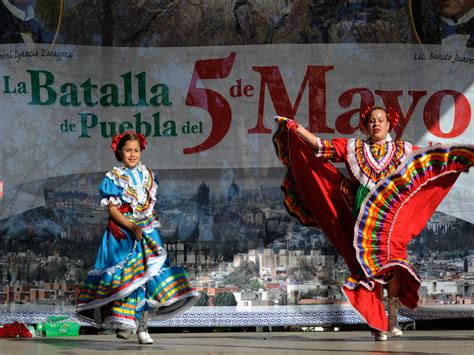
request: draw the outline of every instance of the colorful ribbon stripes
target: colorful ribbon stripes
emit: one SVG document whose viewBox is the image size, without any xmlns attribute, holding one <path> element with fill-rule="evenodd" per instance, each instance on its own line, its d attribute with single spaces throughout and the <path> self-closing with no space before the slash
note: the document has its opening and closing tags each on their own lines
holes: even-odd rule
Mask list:
<svg viewBox="0 0 474 355">
<path fill-rule="evenodd" d="M 164 304 L 173 302 L 177 299 L 181 299 L 186 296 L 186 297 L 195 294 L 195 289 L 190 284 L 188 280 L 188 274 L 182 267 L 172 266 L 166 269 L 165 269 L 158 275 L 152 279 L 147 284 L 147 298 L 160 303 Z"/>
<path fill-rule="evenodd" d="M 127 320 L 134 323 L 136 318 L 137 301 L 136 297 L 127 297 L 122 299 L 114 301 L 111 311 L 111 317 L 120 319 Z"/>
<path fill-rule="evenodd" d="M 354 230 L 354 242 L 357 258 L 367 277 L 375 277 L 388 262 L 414 270 L 413 266 L 406 261 L 406 245 L 423 229 L 431 215 L 452 186 L 460 173 L 469 169 L 474 164 L 474 145 L 455 146 L 439 145 L 417 151 L 391 175 L 379 182 L 376 186 L 368 195 L 362 204 Z"/>
<path fill-rule="evenodd" d="M 78 299 L 78 307 L 87 305 L 89 302 L 103 299 L 110 300 L 115 299 L 115 295 L 121 293 L 127 289 L 133 290 L 136 283 L 145 276 L 147 265 L 151 259 L 158 258 L 162 252 L 161 247 L 152 239 L 144 235 L 143 239 L 128 257 L 119 265 L 103 270 L 94 270 L 88 275 L 80 292 Z"/>
</svg>

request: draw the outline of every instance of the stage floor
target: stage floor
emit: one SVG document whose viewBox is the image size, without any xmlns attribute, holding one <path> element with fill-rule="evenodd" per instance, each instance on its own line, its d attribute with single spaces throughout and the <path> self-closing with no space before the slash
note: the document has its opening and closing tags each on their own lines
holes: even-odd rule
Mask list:
<svg viewBox="0 0 474 355">
<path fill-rule="evenodd" d="M 152 334 L 155 343 L 151 345 L 139 345 L 134 337 L 129 340 L 117 340 L 114 335 L 83 335 L 75 337 L 40 338 L 25 339 L 20 338 L 12 339 L 0 339 L 0 354 L 89 354 L 93 353 L 110 354 L 215 354 L 244 354 L 248 353 L 269 354 L 364 354 L 368 353 L 385 354 L 474 354 L 474 330 L 464 330 L 456 331 L 406 331 L 404 338 L 392 338 L 385 342 L 374 342 L 368 331 L 320 332 L 291 332 L 215 333 L 188 333 Z"/>
</svg>

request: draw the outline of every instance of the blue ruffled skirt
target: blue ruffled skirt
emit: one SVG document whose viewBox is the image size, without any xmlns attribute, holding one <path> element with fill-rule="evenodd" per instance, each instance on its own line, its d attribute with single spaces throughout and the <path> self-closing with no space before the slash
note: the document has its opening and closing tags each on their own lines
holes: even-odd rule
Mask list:
<svg viewBox="0 0 474 355">
<path fill-rule="evenodd" d="M 88 273 L 79 295 L 76 309 L 79 316 L 93 322 L 99 327 L 119 329 L 135 329 L 143 311 L 148 311 L 151 317 L 155 317 L 159 319 L 168 319 L 184 311 L 196 303 L 199 299 L 199 293 L 190 285 L 185 268 L 170 265 L 158 231 L 154 229 L 151 234 L 143 233 L 143 238 L 139 241 L 132 237 L 127 230 L 122 230 L 126 237 L 119 239 L 114 237 L 107 228 L 97 255 L 94 269 Z"/>
</svg>

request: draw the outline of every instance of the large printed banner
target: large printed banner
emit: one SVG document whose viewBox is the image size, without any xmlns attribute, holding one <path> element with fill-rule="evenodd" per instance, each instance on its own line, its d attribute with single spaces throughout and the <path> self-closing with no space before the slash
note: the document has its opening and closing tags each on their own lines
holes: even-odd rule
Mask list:
<svg viewBox="0 0 474 355">
<path fill-rule="evenodd" d="M 337 258 L 321 231 L 300 225 L 285 212 L 280 185 L 285 172 L 274 151 L 272 136 L 276 129 L 274 114 L 292 117 L 322 138 L 364 136 L 359 127 L 359 110 L 370 103 L 397 109 L 401 122 L 392 135 L 420 146 L 451 142 L 472 144 L 474 134 L 473 101 L 474 53 L 471 48 L 458 52 L 435 46 L 388 44 L 327 44 L 159 48 L 122 48 L 38 45 L 27 49 L 21 44 L 0 46 L 0 266 L 0 323 L 43 321 L 49 315 L 73 315 L 77 294 L 95 258 L 108 216 L 100 206 L 97 188 L 105 173 L 117 164 L 110 148 L 112 135 L 129 129 L 145 134 L 149 143 L 142 156 L 144 163 L 155 171 L 160 183 L 157 211 L 162 226 L 159 230 L 171 262 L 185 267 L 202 298 L 196 306 L 182 316 L 154 325 L 171 327 L 190 326 L 324 325 L 357 323 L 362 321 L 346 302 L 338 287 L 349 274 L 341 258 Z M 474 221 L 474 174 L 462 175 L 435 215 L 409 249 L 410 261 L 415 264 L 423 278 L 418 311 L 401 314 L 409 319 L 472 317 L 473 285 L 469 278 L 474 270 L 472 228 Z"/>
<path fill-rule="evenodd" d="M 142 160 L 153 169 L 201 169 L 278 167 L 271 138 L 276 128 L 272 118 L 276 114 L 294 118 L 322 138 L 361 135 L 359 128 L 359 112 L 362 106 L 373 103 L 394 108 L 401 116 L 400 124 L 392 135 L 420 146 L 442 142 L 472 143 L 474 133 L 473 102 L 474 54 L 470 48 L 461 53 L 442 50 L 442 46 L 430 46 L 383 44 L 312 44 L 308 45 L 280 45 L 183 48 L 115 48 L 72 46 L 51 47 L 41 45 L 27 50 L 19 45 L 0 45 L 1 177 L 4 195 L 0 218 L 4 218 L 44 204 L 43 196 L 32 191 L 19 193 L 16 187 L 42 179 L 73 174 L 107 171 L 115 164 L 109 147 L 112 135 L 127 130 L 135 130 L 147 136 L 149 144 Z M 439 210 L 474 223 L 474 176 L 464 174 Z"/>
</svg>

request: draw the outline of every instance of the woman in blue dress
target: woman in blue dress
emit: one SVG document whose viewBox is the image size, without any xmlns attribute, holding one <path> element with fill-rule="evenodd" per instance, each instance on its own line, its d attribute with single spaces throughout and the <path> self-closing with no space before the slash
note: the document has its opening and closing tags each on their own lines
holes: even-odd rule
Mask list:
<svg viewBox="0 0 474 355">
<path fill-rule="evenodd" d="M 147 142 L 143 135 L 128 131 L 114 137 L 111 144 L 116 158 L 122 164 L 106 174 L 98 189 L 103 198 L 100 205 L 107 206 L 109 214 L 109 222 L 103 237 L 93 270 L 89 272 L 78 298 L 77 311 L 80 316 L 93 321 L 99 327 L 116 329 L 117 337 L 127 339 L 132 331 L 136 331 L 139 343 L 150 345 L 153 341 L 147 330 L 148 317 L 155 317 L 162 320 L 170 318 L 182 312 L 196 303 L 200 294 L 190 285 L 186 271 L 180 267 L 170 265 L 157 228 L 161 225 L 155 215 L 154 209 L 158 184 L 152 171 L 139 161 Z"/>
</svg>

